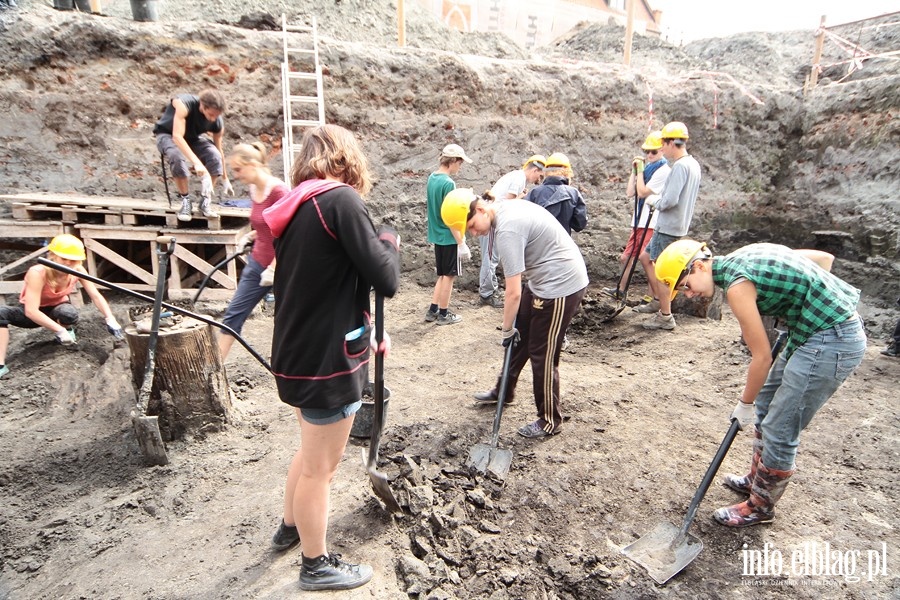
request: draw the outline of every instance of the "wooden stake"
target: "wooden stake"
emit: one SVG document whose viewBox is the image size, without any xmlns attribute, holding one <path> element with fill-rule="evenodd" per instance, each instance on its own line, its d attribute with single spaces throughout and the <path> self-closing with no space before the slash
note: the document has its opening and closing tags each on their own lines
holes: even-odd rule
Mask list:
<svg viewBox="0 0 900 600">
<path fill-rule="evenodd" d="M 398 47 L 405 47 L 405 21 L 404 0 L 397 0 L 398 33 Z"/>
<path fill-rule="evenodd" d="M 816 40 L 813 62 L 809 79 L 809 85 L 810 89 L 815 87 L 817 83 L 819 66 L 821 61 L 825 35 L 824 28 L 825 30 L 826 15 L 822 15 Z"/>
</svg>

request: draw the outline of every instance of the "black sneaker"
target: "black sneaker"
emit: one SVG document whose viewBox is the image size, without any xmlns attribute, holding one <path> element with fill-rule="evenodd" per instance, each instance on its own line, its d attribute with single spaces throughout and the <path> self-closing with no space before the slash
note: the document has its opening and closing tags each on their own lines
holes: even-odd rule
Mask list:
<svg viewBox="0 0 900 600">
<path fill-rule="evenodd" d="M 625 300 L 625 294 L 617 288 L 607 287 L 602 289 L 602 293 L 609 296 L 618 301 L 622 301 Z"/>
<path fill-rule="evenodd" d="M 882 355 L 895 358 L 898 357 L 898 349 L 897 344 L 891 343 L 888 347 L 880 352 Z"/>
<path fill-rule="evenodd" d="M 496 404 L 498 401 L 498 394 L 496 390 L 492 389 L 484 392 L 478 392 L 472 395 L 477 404 Z"/>
<path fill-rule="evenodd" d="M 371 579 L 373 574 L 373 568 L 367 565 L 354 565 L 341 560 L 339 554 L 332 554 L 310 559 L 304 556 L 299 577 L 299 583 L 300 589 L 305 591 L 342 590 L 354 589 L 363 585 Z"/>
<path fill-rule="evenodd" d="M 300 539 L 298 530 L 296 526 L 287 526 L 282 519 L 278 529 L 272 539 L 272 547 L 277 551 L 281 551 L 286 550 L 296 544 Z"/>
<path fill-rule="evenodd" d="M 211 201 L 208 197 L 203 197 L 199 206 L 199 209 L 203 217 L 208 218 L 216 218 L 220 215 L 212 209 Z"/>
</svg>

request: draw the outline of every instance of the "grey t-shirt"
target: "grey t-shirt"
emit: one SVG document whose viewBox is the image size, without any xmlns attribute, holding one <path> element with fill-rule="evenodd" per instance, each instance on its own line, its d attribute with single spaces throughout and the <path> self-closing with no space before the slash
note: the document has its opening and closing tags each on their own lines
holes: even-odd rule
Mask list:
<svg viewBox="0 0 900 600">
<path fill-rule="evenodd" d="M 690 155 L 685 155 L 674 163 L 656 205 L 659 215 L 656 226 L 656 231 L 672 236 L 679 237 L 687 235 L 690 226 L 699 189 L 701 177 L 701 169 L 696 160 Z"/>
<path fill-rule="evenodd" d="M 574 241 L 548 210 L 529 202 L 503 202 L 497 204 L 494 225 L 494 240 L 505 277 L 525 273 L 527 284 L 534 295 L 541 298 L 550 299 L 566 297 L 586 287 L 589 281 L 583 256 Z"/>
</svg>

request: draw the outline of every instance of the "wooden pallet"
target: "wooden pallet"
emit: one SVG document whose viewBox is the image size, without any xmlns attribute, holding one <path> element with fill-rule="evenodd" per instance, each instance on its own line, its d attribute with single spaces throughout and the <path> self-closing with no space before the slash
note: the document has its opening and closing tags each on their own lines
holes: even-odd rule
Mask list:
<svg viewBox="0 0 900 600">
<path fill-rule="evenodd" d="M 13 220 L 0 219 L 0 248 L 10 252 L 4 252 L 4 256 L 17 255 L 10 262 L 0 265 L 0 294 L 19 294 L 23 286 L 24 274 L 28 267 L 28 263 L 46 253 L 46 242 L 55 236 L 65 232 L 65 228 L 62 222 L 56 221 L 22 222 Z M 24 240 L 22 244 L 14 244 L 9 240 Z"/>
</svg>

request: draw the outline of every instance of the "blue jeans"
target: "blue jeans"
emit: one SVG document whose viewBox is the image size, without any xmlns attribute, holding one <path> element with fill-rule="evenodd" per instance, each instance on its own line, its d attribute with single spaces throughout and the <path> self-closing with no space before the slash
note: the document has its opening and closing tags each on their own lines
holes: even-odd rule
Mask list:
<svg viewBox="0 0 900 600">
<path fill-rule="evenodd" d="M 837 326 L 815 333 L 787 359 L 782 355 L 778 357 L 756 401 L 757 425 L 763 435 L 763 448 L 762 461 L 767 468 L 787 471 L 793 469 L 801 432 L 807 426 L 818 411 L 862 361 L 866 346 L 866 337 L 860 316 L 854 316 Z"/>
<path fill-rule="evenodd" d="M 482 260 L 481 259 L 479 292 L 482 297 L 490 297 L 498 291 L 498 280 L 496 272 L 499 260 L 494 246 L 494 252 L 489 252 L 490 240 L 490 235 L 479 236 Z"/>
<path fill-rule="evenodd" d="M 263 287 L 259 285 L 261 274 L 266 269 L 250 256 L 247 264 L 242 271 L 236 291 L 227 309 L 222 323 L 233 329 L 236 333 L 240 334 L 244 323 L 256 306 L 272 288 L 271 286 Z"/>
</svg>

